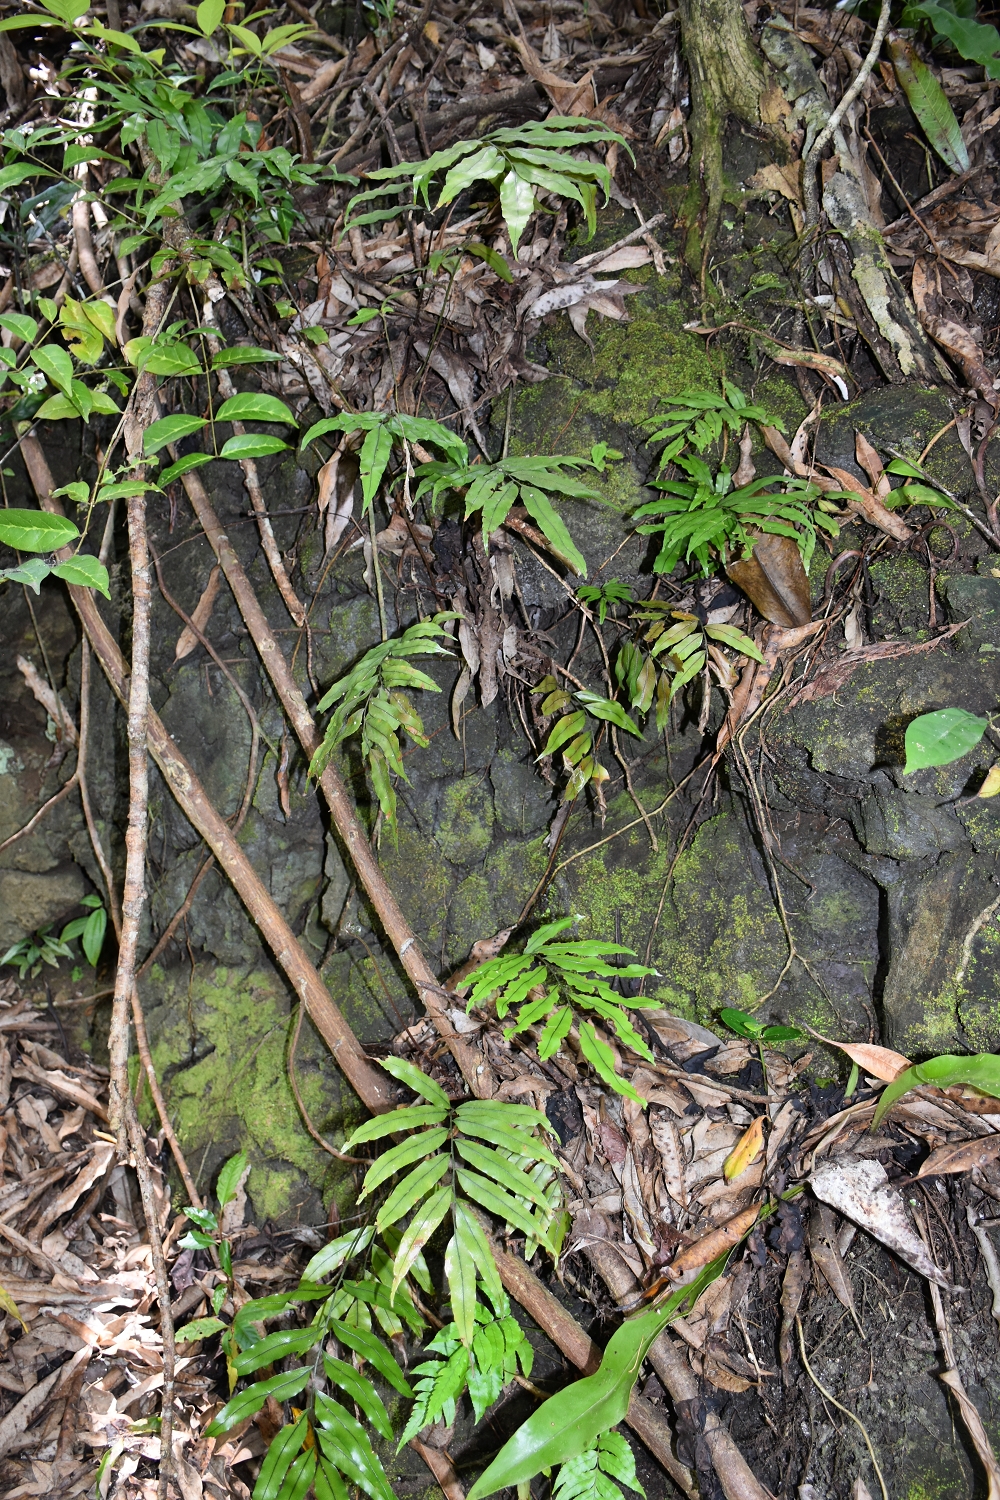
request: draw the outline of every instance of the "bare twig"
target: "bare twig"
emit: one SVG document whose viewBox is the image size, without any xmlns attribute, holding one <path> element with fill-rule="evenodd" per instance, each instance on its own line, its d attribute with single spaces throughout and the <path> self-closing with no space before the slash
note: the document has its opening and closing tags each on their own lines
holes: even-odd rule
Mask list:
<svg viewBox="0 0 1000 1500">
<path fill-rule="evenodd" d="M 805 227 L 807 231 L 815 227 L 819 218 L 819 197 L 815 166 L 821 153 L 832 138 L 848 109 L 861 92 L 877 61 L 890 20 L 891 0 L 882 0 L 880 12 L 871 46 L 853 81 L 830 116 L 825 126 L 816 138 L 803 161 L 803 178 L 805 205 Z"/>
</svg>

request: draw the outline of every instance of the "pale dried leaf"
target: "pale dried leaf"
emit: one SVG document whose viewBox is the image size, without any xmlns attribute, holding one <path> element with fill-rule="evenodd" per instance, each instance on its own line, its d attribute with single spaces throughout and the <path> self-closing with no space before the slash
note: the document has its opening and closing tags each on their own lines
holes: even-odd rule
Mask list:
<svg viewBox="0 0 1000 1500">
<path fill-rule="evenodd" d="M 902 1195 L 898 1189 L 889 1185 L 886 1170 L 876 1161 L 841 1157 L 836 1160 L 823 1163 L 813 1171 L 809 1182 L 817 1198 L 851 1219 L 884 1244 L 921 1275 L 941 1286 L 950 1286 L 945 1273 L 934 1264 L 908 1218 Z"/>
</svg>

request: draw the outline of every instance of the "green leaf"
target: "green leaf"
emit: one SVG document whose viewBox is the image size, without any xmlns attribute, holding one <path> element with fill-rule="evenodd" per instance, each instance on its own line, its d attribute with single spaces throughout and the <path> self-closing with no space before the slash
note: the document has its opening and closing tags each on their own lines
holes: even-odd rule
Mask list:
<svg viewBox="0 0 1000 1500">
<path fill-rule="evenodd" d="M 153 422 L 143 435 L 143 451 L 146 456 L 151 456 L 164 447 L 198 431 L 207 425 L 206 420 L 196 415 L 177 413 Z"/>
<path fill-rule="evenodd" d="M 891 492 L 885 501 L 887 508 L 892 508 L 898 503 L 921 504 L 949 509 L 955 508 L 953 502 L 938 490 L 922 483 L 909 483 Z"/>
<path fill-rule="evenodd" d="M 314 1324 L 306 1328 L 281 1330 L 265 1336 L 248 1349 L 237 1354 L 232 1363 L 237 1375 L 244 1376 L 290 1355 L 301 1357 L 325 1336 L 323 1328 Z"/>
<path fill-rule="evenodd" d="M 521 177 L 512 166 L 502 179 L 499 190 L 501 210 L 510 237 L 513 254 L 516 258 L 520 239 L 535 207 L 535 198 L 533 186 Z"/>
<path fill-rule="evenodd" d="M 474 1172 L 461 1168 L 456 1168 L 456 1176 L 460 1185 L 467 1196 L 498 1217 L 549 1248 L 543 1225 L 532 1214 L 524 1204 L 491 1181 Z"/>
<path fill-rule="evenodd" d="M 316 1447 L 311 1447 L 298 1455 L 290 1467 L 275 1500 L 304 1500 L 316 1476 L 318 1461 Z"/>
<path fill-rule="evenodd" d="M 989 720 L 955 707 L 951 707 L 918 716 L 906 727 L 904 775 L 926 768 L 950 764 L 974 749 L 989 726 Z"/>
<path fill-rule="evenodd" d="M 577 701 L 581 702 L 592 716 L 611 722 L 620 728 L 641 738 L 641 732 L 630 717 L 625 712 L 621 705 L 616 702 L 589 691 L 579 691 L 576 695 Z"/>
<path fill-rule="evenodd" d="M 345 1142 L 345 1150 L 350 1151 L 356 1146 L 365 1142 L 380 1139 L 386 1135 L 409 1131 L 428 1125 L 440 1125 L 446 1118 L 448 1109 L 427 1105 L 417 1105 L 395 1110 L 367 1121 L 358 1127 Z"/>
<path fill-rule="evenodd" d="M 279 1403 L 299 1394 L 307 1386 L 311 1373 L 310 1369 L 296 1369 L 253 1384 L 232 1398 L 217 1415 L 205 1430 L 205 1436 L 218 1437 L 259 1411 L 271 1394 Z"/>
<path fill-rule="evenodd" d="M 301 1282 L 318 1282 L 324 1277 L 336 1270 L 348 1260 L 366 1249 L 374 1236 L 374 1226 L 367 1225 L 332 1240 L 314 1255 L 303 1270 Z"/>
<path fill-rule="evenodd" d="M 202 373 L 198 360 L 192 351 L 185 345 L 178 343 L 146 352 L 140 356 L 139 367 L 150 374 L 165 376 L 182 376 L 197 375 Z"/>
<path fill-rule="evenodd" d="M 479 242 L 470 242 L 462 247 L 465 252 L 483 259 L 495 273 L 504 281 L 509 283 L 513 283 L 513 275 L 503 256 L 490 247 Z"/>
<path fill-rule="evenodd" d="M 441 1108 L 450 1108 L 450 1099 L 445 1090 L 420 1069 L 407 1060 L 390 1055 L 380 1060 L 381 1066 L 396 1079 L 414 1092 L 429 1100 L 431 1104 Z"/>
<path fill-rule="evenodd" d="M 461 1156 L 473 1167 L 516 1196 L 533 1202 L 544 1209 L 548 1209 L 548 1201 L 542 1189 L 518 1167 L 502 1158 L 497 1152 L 474 1141 L 459 1137 L 456 1142 L 456 1148 Z"/>
<path fill-rule="evenodd" d="M 759 1038 L 766 1025 L 750 1014 L 735 1008 L 727 1007 L 721 1009 L 718 1013 L 720 1019 L 729 1029 L 742 1036 L 755 1040 Z"/>
<path fill-rule="evenodd" d="M 581 577 L 587 577 L 586 561 L 576 546 L 565 525 L 542 490 L 531 485 L 522 484 L 520 498 L 530 516 L 535 520 L 545 537 L 553 554 L 566 564 Z"/>
<path fill-rule="evenodd" d="M 0 511 L 0 542 L 19 551 L 36 552 L 54 552 L 78 538 L 80 534 L 74 523 L 63 517 L 52 515 L 46 512 L 25 509 L 11 508 Z"/>
<path fill-rule="evenodd" d="M 948 39 L 963 59 L 986 67 L 987 78 L 1000 79 L 1000 34 L 995 27 L 977 23 L 974 18 L 975 7 L 956 6 L 954 10 L 930 0 L 923 0 L 923 3 L 907 5 L 900 23 L 908 27 L 920 19 L 926 19 L 931 23 L 935 32 Z"/>
<path fill-rule="evenodd" d="M 304 1412 L 294 1424 L 284 1425 L 272 1440 L 261 1467 L 253 1493 L 252 1500 L 277 1500 L 287 1473 L 294 1459 L 300 1451 L 308 1429 L 307 1419 Z"/>
<path fill-rule="evenodd" d="M 919 1086 L 931 1086 L 943 1089 L 958 1086 L 969 1087 L 995 1098 L 1000 1098 L 1000 1057 L 989 1053 L 969 1056 L 942 1055 L 905 1069 L 884 1090 L 879 1100 L 872 1122 L 872 1130 L 876 1129 L 892 1105 L 904 1094 Z"/>
<path fill-rule="evenodd" d="M 189 1342 L 210 1337 L 226 1328 L 226 1324 L 216 1317 L 203 1317 L 192 1321 L 176 1332 L 175 1337 L 175 1342 Z"/>
<path fill-rule="evenodd" d="M 215 415 L 216 421 L 238 421 L 254 420 L 281 423 L 293 426 L 298 425 L 289 407 L 279 399 L 266 393 L 241 393 L 233 396 L 224 402 Z"/>
<path fill-rule="evenodd" d="M 351 1482 L 361 1487 L 371 1500 L 395 1500 L 382 1466 L 361 1426 L 345 1408 L 322 1393 L 317 1393 L 316 1400 L 317 1434 L 322 1452 Z"/>
<path fill-rule="evenodd" d="M 369 1362 L 388 1383 L 402 1395 L 412 1397 L 413 1393 L 397 1362 L 379 1341 L 368 1331 L 333 1319 L 328 1327 L 340 1343 L 353 1350 Z"/>
<path fill-rule="evenodd" d="M 576 710 L 572 713 L 561 717 L 552 728 L 539 759 L 549 756 L 583 730 L 586 724 L 586 716 L 583 710 Z"/>
<path fill-rule="evenodd" d="M 399 1183 L 379 1210 L 376 1220 L 377 1229 L 382 1230 L 408 1212 L 435 1187 L 450 1165 L 450 1158 L 442 1153 L 425 1160 Z"/>
<path fill-rule="evenodd" d="M 455 1221 L 453 1234 L 446 1248 L 444 1262 L 445 1276 L 448 1286 L 452 1315 L 459 1337 L 467 1347 L 471 1346 L 475 1332 L 476 1284 L 477 1262 L 468 1234 L 468 1216 L 464 1215 L 461 1224 Z"/>
<path fill-rule="evenodd" d="M 386 425 L 379 425 L 368 430 L 359 455 L 359 473 L 362 485 L 363 501 L 363 509 L 370 508 L 377 493 L 390 458 L 392 447 L 392 437 Z"/>
<path fill-rule="evenodd" d="M 229 437 L 219 454 L 219 458 L 244 461 L 273 454 L 286 449 L 289 445 L 277 437 L 263 434 L 247 433 Z"/>
<path fill-rule="evenodd" d="M 393 1278 L 389 1295 L 394 1298 L 397 1290 L 415 1260 L 451 1207 L 453 1196 L 451 1187 L 442 1187 L 427 1200 L 416 1214 L 401 1239 L 393 1264 Z"/>
<path fill-rule="evenodd" d="M 30 346 L 38 335 L 38 325 L 35 319 L 27 315 L 14 313 L 0 314 L 0 326 L 14 334 L 26 344 Z"/>
<path fill-rule="evenodd" d="M 53 575 L 71 584 L 95 589 L 110 601 L 109 576 L 106 568 L 98 559 L 90 555 L 77 553 L 72 559 L 55 564 L 51 570 Z"/>
<path fill-rule="evenodd" d="M 557 1170 L 560 1164 L 545 1145 L 509 1126 L 494 1124 L 477 1120 L 473 1117 L 459 1121 L 459 1126 L 464 1134 L 471 1135 L 514 1153 L 545 1162 Z"/>
<path fill-rule="evenodd" d="M 372 1191 L 394 1173 L 437 1150 L 446 1142 L 449 1133 L 446 1127 L 442 1126 L 424 1131 L 411 1136 L 380 1156 L 366 1174 L 363 1184 L 363 1189 L 358 1198 L 359 1203 Z"/>
<path fill-rule="evenodd" d="M 345 1362 L 324 1354 L 323 1363 L 328 1378 L 347 1393 L 364 1412 L 368 1419 L 382 1437 L 391 1442 L 394 1435 L 387 1411 L 370 1380 Z"/>
<path fill-rule="evenodd" d="M 887 41 L 887 48 L 899 83 L 930 144 L 953 173 L 968 171 L 970 162 L 959 124 L 941 85 L 929 67 L 923 62 L 910 42 L 897 35 Z"/>
<path fill-rule="evenodd" d="M 59 346 L 47 344 L 33 351 L 33 362 L 62 394 L 69 397 L 72 391 L 73 371 L 73 362 L 68 352 Z"/>
<path fill-rule="evenodd" d="M 33 177 L 44 178 L 52 177 L 51 173 L 43 170 L 34 165 L 21 163 L 10 165 L 0 170 L 0 193 L 19 185 L 26 180 Z"/>
<path fill-rule="evenodd" d="M 456 1199 L 453 1208 L 453 1225 L 456 1236 L 462 1236 L 462 1253 L 471 1256 L 490 1301 L 498 1314 L 507 1309 L 507 1300 L 489 1241 L 472 1208 L 460 1199 Z"/>
<path fill-rule="evenodd" d="M 212 368 L 217 369 L 266 362 L 280 362 L 283 356 L 273 351 L 257 347 L 235 346 L 220 350 L 212 356 Z"/>
<path fill-rule="evenodd" d="M 584 1056 L 601 1078 L 619 1093 L 644 1106 L 647 1101 L 641 1097 L 629 1082 L 616 1072 L 614 1065 L 614 1057 L 610 1047 L 597 1036 L 592 1023 L 584 1022 L 579 1027 L 580 1049 Z"/>
<path fill-rule="evenodd" d="M 196 21 L 204 36 L 209 37 L 215 32 L 222 20 L 227 0 L 202 0 L 196 9 Z"/>
<path fill-rule="evenodd" d="M 57 394 L 47 399 L 34 413 L 35 419 L 50 421 L 81 418 L 82 412 L 72 399 L 61 394 Z"/>
<path fill-rule="evenodd" d="M 470 1122 L 480 1122 L 519 1130 L 530 1131 L 537 1128 L 554 1135 L 553 1126 L 543 1113 L 529 1106 L 494 1100 L 470 1100 L 460 1106 L 456 1112 L 456 1120 L 462 1130 L 473 1133 Z"/>
<path fill-rule="evenodd" d="M 717 640 L 746 656 L 763 664 L 764 658 L 759 649 L 750 637 L 736 627 L 724 625 L 706 625 L 705 634 L 712 639 Z"/>
<path fill-rule="evenodd" d="M 216 1194 L 220 1209 L 235 1199 L 242 1179 L 248 1167 L 248 1158 L 245 1152 L 240 1151 L 226 1161 L 219 1173 L 216 1188 Z"/>
<path fill-rule="evenodd" d="M 212 461 L 215 455 L 209 453 L 195 452 L 178 459 L 160 473 L 160 487 L 164 487 L 175 479 L 192 470 Z"/>
<path fill-rule="evenodd" d="M 601 1435 L 625 1419 L 631 1393 L 647 1351 L 663 1328 L 692 1309 L 700 1296 L 723 1272 L 729 1258 L 729 1251 L 705 1267 L 691 1284 L 673 1293 L 662 1305 L 626 1322 L 610 1339 L 598 1372 L 572 1384 L 548 1400 L 519 1428 L 469 1492 L 468 1500 L 484 1500 L 502 1488 L 525 1484 L 545 1469 L 573 1460 L 593 1445 Z"/>
</svg>

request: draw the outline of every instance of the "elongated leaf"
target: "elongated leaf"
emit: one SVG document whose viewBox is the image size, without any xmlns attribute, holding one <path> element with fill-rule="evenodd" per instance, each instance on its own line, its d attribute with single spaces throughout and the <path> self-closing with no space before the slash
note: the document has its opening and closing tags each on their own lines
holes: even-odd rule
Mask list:
<svg viewBox="0 0 1000 1500">
<path fill-rule="evenodd" d="M 316 1419 L 320 1429 L 317 1434 L 322 1452 L 350 1481 L 360 1486 L 371 1500 L 395 1500 L 380 1461 L 373 1451 L 364 1429 L 343 1406 L 320 1393 L 316 1398 Z"/>
<path fill-rule="evenodd" d="M 0 327 L 4 328 L 13 333 L 25 343 L 29 345 L 33 343 L 38 333 L 38 325 L 35 319 L 25 314 L 5 313 L 0 316 Z"/>
<path fill-rule="evenodd" d="M 355 1130 L 345 1143 L 345 1150 L 352 1150 L 356 1145 L 381 1138 L 389 1134 L 411 1131 L 423 1126 L 440 1124 L 447 1118 L 447 1109 L 428 1105 L 417 1105 L 395 1110 L 365 1122 Z"/>
<path fill-rule="evenodd" d="M 341 1321 L 332 1320 L 329 1328 L 339 1342 L 353 1350 L 374 1366 L 387 1382 L 404 1396 L 411 1397 L 413 1393 L 397 1362 L 380 1341 L 365 1329 L 351 1326 Z"/>
<path fill-rule="evenodd" d="M 520 239 L 535 207 L 534 187 L 520 176 L 515 168 L 511 167 L 501 181 L 499 190 L 501 210 L 510 237 L 513 254 L 516 258 Z"/>
<path fill-rule="evenodd" d="M 387 1411 L 370 1380 L 345 1362 L 324 1354 L 323 1363 L 328 1378 L 347 1393 L 363 1411 L 377 1431 L 388 1441 L 392 1441 L 394 1435 Z"/>
<path fill-rule="evenodd" d="M 314 1325 L 303 1329 L 286 1329 L 267 1335 L 249 1348 L 236 1356 L 232 1363 L 237 1375 L 244 1376 L 288 1356 L 302 1356 L 324 1337 L 322 1328 Z"/>
<path fill-rule="evenodd" d="M 314 1487 L 316 1500 L 349 1500 L 348 1490 L 336 1468 L 324 1456 L 318 1457 L 318 1466 L 314 1481 Z"/>
<path fill-rule="evenodd" d="M 445 1108 L 449 1107 L 450 1103 L 449 1097 L 445 1090 L 418 1067 L 404 1059 L 393 1056 L 389 1056 L 379 1060 L 384 1069 L 405 1086 L 429 1100 L 431 1104 Z"/>
<path fill-rule="evenodd" d="M 914 1088 L 924 1085 L 945 1089 L 959 1085 L 975 1089 L 992 1097 L 1000 1098 L 1000 1056 L 993 1054 L 963 1056 L 942 1055 L 906 1069 L 895 1078 L 882 1093 L 873 1118 L 872 1129 L 876 1128 L 896 1100 Z"/>
<path fill-rule="evenodd" d="M 954 706 L 919 716 L 908 725 L 905 734 L 906 759 L 903 774 L 910 774 L 920 769 L 949 764 L 965 755 L 977 745 L 989 726 L 989 721 Z"/>
<path fill-rule="evenodd" d="M 708 1265 L 690 1285 L 673 1293 L 662 1305 L 626 1322 L 611 1338 L 598 1371 L 551 1397 L 521 1426 L 469 1492 L 468 1500 L 484 1500 L 501 1488 L 527 1483 L 543 1470 L 576 1458 L 594 1444 L 599 1436 L 625 1419 L 631 1392 L 648 1349 L 664 1327 L 693 1308 L 699 1297 L 725 1270 L 730 1250 Z"/>
<path fill-rule="evenodd" d="M 521 484 L 521 500 L 529 514 L 536 522 L 543 533 L 553 554 L 566 564 L 579 576 L 587 577 L 586 561 L 574 542 L 564 523 L 543 491 L 535 486 Z"/>
<path fill-rule="evenodd" d="M 458 1223 L 445 1251 L 445 1275 L 448 1286 L 453 1320 L 460 1338 L 467 1347 L 471 1347 L 475 1333 L 476 1283 L 477 1264 L 467 1234 L 467 1219 L 460 1228 Z"/>
<path fill-rule="evenodd" d="M 279 1402 L 287 1400 L 300 1393 L 308 1383 L 311 1371 L 307 1368 L 293 1370 L 251 1385 L 231 1399 L 205 1430 L 207 1436 L 221 1436 L 234 1426 L 255 1414 L 265 1403 L 270 1394 Z"/>
<path fill-rule="evenodd" d="M 919 56 L 911 43 L 898 35 L 887 41 L 887 47 L 899 83 L 930 144 L 952 172 L 959 173 L 968 170 L 970 162 L 959 124 L 949 101 L 936 77 Z"/>
<path fill-rule="evenodd" d="M 543 1208 L 548 1208 L 548 1202 L 543 1191 L 520 1169 L 502 1158 L 499 1153 L 474 1141 L 459 1137 L 455 1144 L 461 1156 L 474 1168 L 487 1175 L 490 1179 L 518 1197 L 527 1199 Z"/>
<path fill-rule="evenodd" d="M 391 455 L 392 445 L 392 436 L 384 425 L 369 429 L 359 454 L 359 472 L 362 484 L 363 508 L 370 508 L 380 486 Z"/>
<path fill-rule="evenodd" d="M 317 1466 L 317 1453 L 315 1447 L 311 1447 L 297 1456 L 288 1470 L 283 1485 L 274 1500 L 304 1500 L 315 1478 Z"/>
<path fill-rule="evenodd" d="M 366 1174 L 358 1202 L 362 1201 L 368 1194 L 394 1173 L 437 1150 L 448 1138 L 448 1130 L 444 1127 L 437 1127 L 411 1136 L 380 1156 Z"/>
<path fill-rule="evenodd" d="M 970 17 L 967 7 L 963 6 L 950 10 L 932 0 L 922 0 L 922 3 L 907 5 L 901 23 L 911 26 L 917 18 L 923 18 L 931 22 L 935 32 L 947 38 L 966 61 L 983 65 L 989 78 L 1000 79 L 1000 36 L 995 26 L 980 24 Z M 974 3 L 971 9 L 974 16 Z"/>
<path fill-rule="evenodd" d="M 184 456 L 173 463 L 160 473 L 160 485 L 164 487 L 175 479 L 188 472 L 214 460 L 214 454 L 202 452 L 196 452 Z"/>
<path fill-rule="evenodd" d="M 450 1166 L 450 1158 L 442 1153 L 431 1157 L 422 1163 L 398 1184 L 379 1211 L 376 1221 L 377 1227 L 381 1230 L 394 1223 L 411 1209 L 433 1189 Z"/>
<path fill-rule="evenodd" d="M 393 1264 L 393 1278 L 389 1295 L 394 1298 L 401 1283 L 424 1246 L 450 1209 L 453 1195 L 451 1187 L 443 1187 L 430 1196 L 415 1215 L 402 1237 Z"/>
<path fill-rule="evenodd" d="M 227 1325 L 217 1317 L 202 1317 L 194 1320 L 176 1332 L 175 1337 L 176 1342 L 189 1342 L 204 1339 L 224 1330 Z"/>
<path fill-rule="evenodd" d="M 139 368 L 149 373 L 164 376 L 174 376 L 197 375 L 202 373 L 200 365 L 192 350 L 182 343 L 176 343 L 147 351 L 141 354 L 138 361 Z"/>
<path fill-rule="evenodd" d="M 238 421 L 254 420 L 280 423 L 292 426 L 298 425 L 289 407 L 277 397 L 264 393 L 238 393 L 225 401 L 215 414 L 217 421 Z"/>
<path fill-rule="evenodd" d="M 577 700 L 584 704 L 589 713 L 595 717 L 610 722 L 632 734 L 641 737 L 641 732 L 630 717 L 626 713 L 619 703 L 586 690 L 576 694 Z"/>
<path fill-rule="evenodd" d="M 763 663 L 764 657 L 757 646 L 750 637 L 736 627 L 728 625 L 707 625 L 704 633 L 712 639 L 717 640 L 746 656 Z"/>
<path fill-rule="evenodd" d="M 0 542 L 19 551 L 36 552 L 53 552 L 75 540 L 81 534 L 73 522 L 65 518 L 34 510 L 11 508 L 0 511 Z"/>
<path fill-rule="evenodd" d="M 64 396 L 70 396 L 72 388 L 73 370 L 72 360 L 68 352 L 57 345 L 45 345 L 33 351 L 33 360 L 35 364 L 57 388 Z"/>
<path fill-rule="evenodd" d="M 507 1309 L 507 1301 L 493 1254 L 487 1237 L 472 1208 L 460 1199 L 456 1199 L 453 1208 L 453 1223 L 456 1235 L 461 1235 L 465 1252 L 472 1257 L 479 1277 L 498 1316 Z"/>
<path fill-rule="evenodd" d="M 543 1226 L 522 1202 L 491 1181 L 474 1172 L 461 1168 L 456 1168 L 457 1180 L 467 1196 L 498 1217 L 520 1229 L 531 1239 L 536 1239 L 551 1250 Z"/>
<path fill-rule="evenodd" d="M 304 1413 L 295 1423 L 284 1426 L 273 1439 L 264 1458 L 253 1493 L 252 1500 L 277 1500 L 286 1475 L 296 1456 L 300 1451 L 308 1429 L 307 1419 Z"/>
<path fill-rule="evenodd" d="M 219 351 L 213 355 L 212 362 L 213 369 L 267 362 L 280 362 L 282 354 L 256 347 L 234 346 Z"/>
<path fill-rule="evenodd" d="M 269 455 L 285 450 L 289 446 L 279 438 L 265 434 L 248 433 L 231 436 L 220 451 L 219 458 L 231 460 L 247 460 Z"/>
<path fill-rule="evenodd" d="M 106 567 L 96 558 L 87 554 L 78 554 L 71 559 L 54 565 L 51 570 L 53 575 L 71 584 L 95 589 L 110 600 L 109 577 Z"/>
<path fill-rule="evenodd" d="M 586 723 L 586 714 L 581 710 L 576 710 L 572 713 L 564 716 L 558 720 L 551 730 L 542 753 L 537 759 L 541 759 L 552 754 L 582 731 Z"/>
<path fill-rule="evenodd" d="M 520 1155 L 529 1156 L 538 1161 L 545 1161 L 558 1171 L 559 1165 L 556 1159 L 546 1146 L 508 1126 L 492 1124 L 484 1121 L 477 1121 L 474 1117 L 461 1122 L 461 1128 L 464 1134 L 473 1136 Z"/>
<path fill-rule="evenodd" d="M 601 1078 L 619 1093 L 644 1106 L 647 1101 L 641 1097 L 630 1083 L 615 1071 L 614 1058 L 610 1048 L 598 1038 L 590 1022 L 583 1022 L 579 1029 L 580 1047 L 584 1056 Z"/>
<path fill-rule="evenodd" d="M 537 1128 L 551 1134 L 555 1133 L 550 1121 L 542 1112 L 531 1107 L 502 1101 L 482 1100 L 471 1100 L 459 1106 L 455 1117 L 463 1130 L 467 1128 L 467 1122 L 477 1121 L 506 1126 L 512 1129 L 530 1131 Z"/>
<path fill-rule="evenodd" d="M 216 1193 L 220 1208 L 224 1208 L 227 1204 L 235 1199 L 248 1165 L 248 1158 L 245 1152 L 240 1151 L 226 1161 L 221 1169 L 217 1180 Z"/>
<path fill-rule="evenodd" d="M 177 413 L 163 418 L 153 423 L 146 430 L 143 436 L 143 451 L 148 456 L 153 455 L 169 443 L 175 442 L 200 430 L 207 425 L 206 420 L 196 415 Z"/>
</svg>

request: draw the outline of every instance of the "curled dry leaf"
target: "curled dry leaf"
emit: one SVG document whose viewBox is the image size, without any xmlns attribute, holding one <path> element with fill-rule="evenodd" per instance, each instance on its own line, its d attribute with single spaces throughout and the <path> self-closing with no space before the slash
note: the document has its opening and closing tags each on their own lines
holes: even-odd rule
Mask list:
<svg viewBox="0 0 1000 1500">
<path fill-rule="evenodd" d="M 838 1227 L 836 1215 L 826 1205 L 820 1204 L 813 1207 L 809 1220 L 809 1249 L 812 1262 L 841 1304 L 850 1313 L 861 1332 L 861 1325 L 856 1311 L 851 1284 L 838 1246 Z"/>
<path fill-rule="evenodd" d="M 944 1145 L 931 1152 L 916 1175 L 916 1180 L 938 1175 L 955 1174 L 983 1167 L 1000 1156 L 1000 1133 L 988 1137 Z"/>
<path fill-rule="evenodd" d="M 668 1274 L 675 1280 L 688 1277 L 726 1251 L 736 1245 L 757 1220 L 759 1208 L 755 1205 L 740 1212 L 727 1222 L 706 1234 L 678 1254 L 668 1269 Z"/>
<path fill-rule="evenodd" d="M 812 617 L 809 583 L 796 542 L 790 537 L 766 534 L 755 539 L 751 557 L 731 562 L 727 569 L 729 577 L 746 593 L 763 617 L 773 623 L 787 628 L 805 625 Z"/>
<path fill-rule="evenodd" d="M 889 1084 L 902 1072 L 912 1065 L 910 1060 L 890 1049 L 871 1044 L 855 1043 L 843 1043 L 832 1040 L 816 1032 L 812 1033 L 826 1045 L 835 1047 L 842 1051 L 861 1069 L 871 1076 Z"/>
<path fill-rule="evenodd" d="M 921 1275 L 940 1286 L 950 1286 L 945 1273 L 935 1265 L 910 1221 L 899 1189 L 890 1185 L 886 1171 L 878 1161 L 842 1157 L 834 1161 L 822 1164 L 813 1171 L 810 1184 L 816 1197 L 847 1217 L 884 1244 Z"/>
<path fill-rule="evenodd" d="M 764 1143 L 763 1132 L 764 1116 L 760 1116 L 752 1121 L 723 1163 L 723 1175 L 727 1181 L 732 1181 L 741 1176 L 762 1152 Z"/>
<path fill-rule="evenodd" d="M 195 629 L 203 634 L 208 622 L 221 585 L 221 568 L 216 564 L 211 570 L 207 583 L 191 615 L 191 620 L 195 630 L 186 625 L 178 637 L 175 648 L 175 662 L 180 661 L 194 650 L 200 644 Z"/>
<path fill-rule="evenodd" d="M 850 504 L 868 523 L 898 541 L 907 542 L 913 538 L 913 530 L 897 516 L 888 510 L 874 491 L 865 486 L 848 471 L 832 465 L 824 465 L 828 473 L 834 477 L 842 488 L 852 494 L 853 498 Z"/>
</svg>

